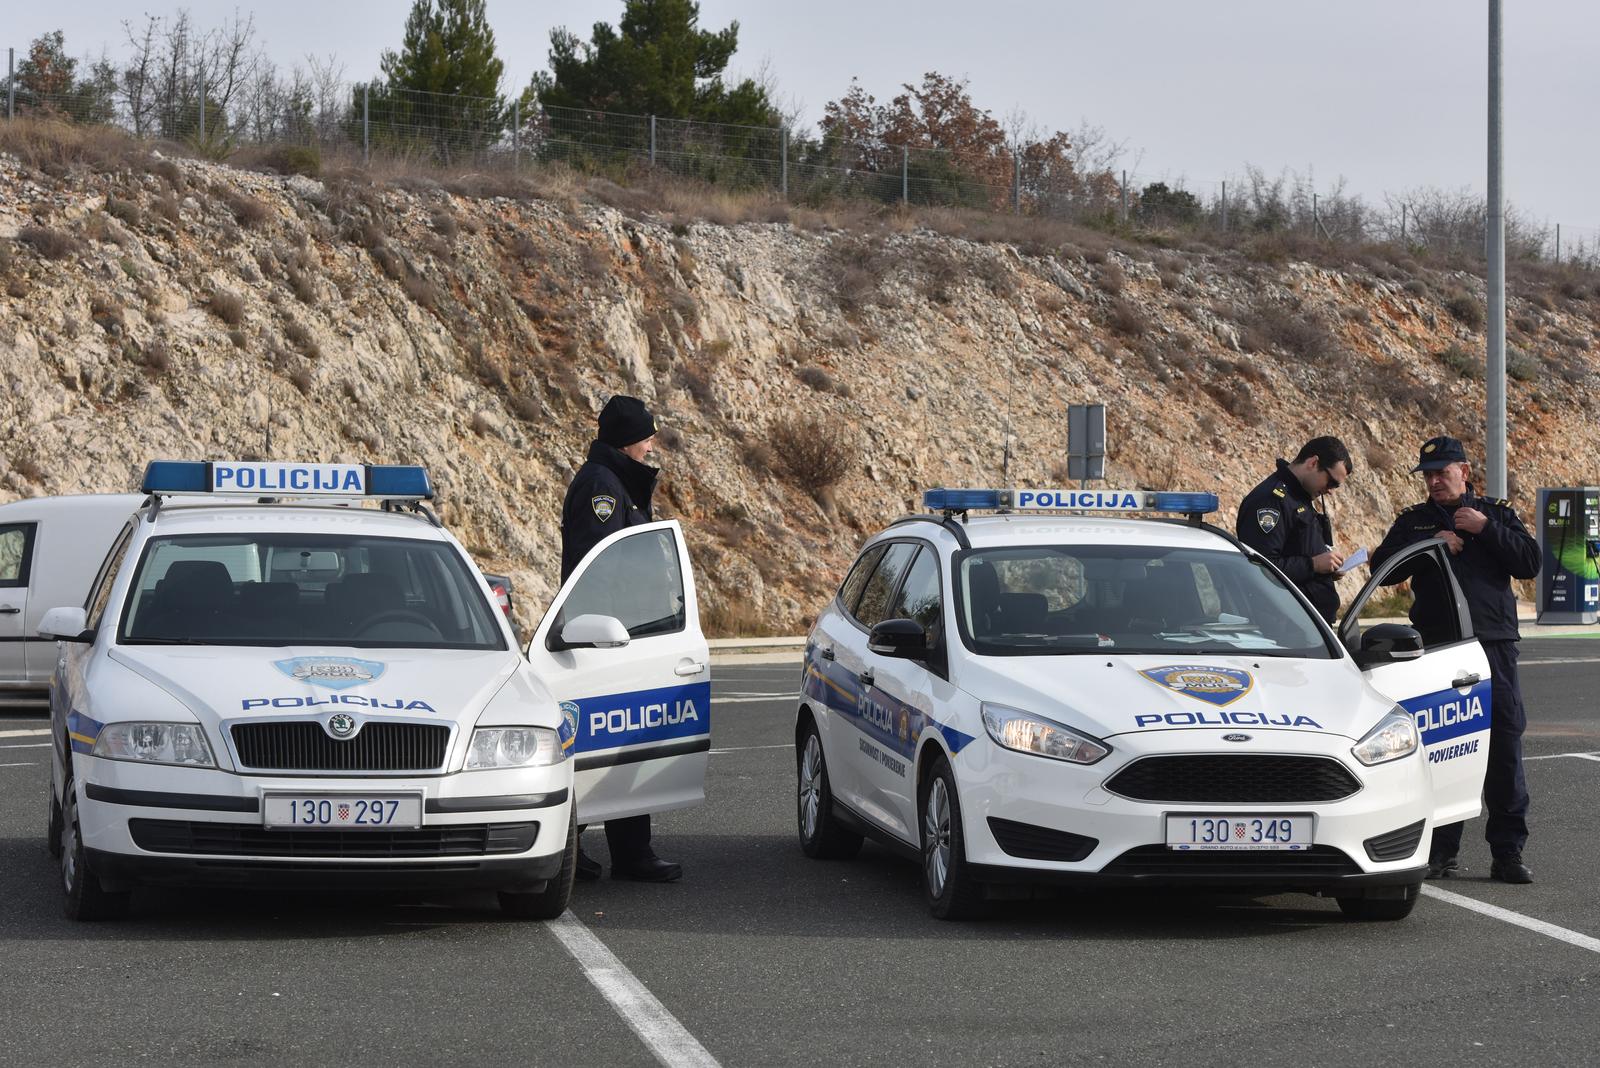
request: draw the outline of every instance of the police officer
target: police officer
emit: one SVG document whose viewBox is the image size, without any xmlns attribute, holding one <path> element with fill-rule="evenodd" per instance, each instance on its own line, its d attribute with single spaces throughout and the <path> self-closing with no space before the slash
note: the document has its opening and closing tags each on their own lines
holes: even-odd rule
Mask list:
<svg viewBox="0 0 1600 1068">
<path fill-rule="evenodd" d="M 660 470 L 643 463 L 655 447 L 656 422 L 644 403 L 635 397 L 616 395 L 607 400 L 598 417 L 598 437 L 589 447 L 586 462 L 580 467 L 567 490 L 562 513 L 562 583 L 596 544 L 615 531 L 652 521 L 651 498 Z M 649 814 L 605 821 L 605 831 L 611 854 L 613 878 L 665 883 L 682 877 L 681 865 L 658 858 L 650 845 L 651 823 Z M 599 879 L 602 867 L 580 850 L 575 875 L 584 882 Z"/>
<path fill-rule="evenodd" d="M 1492 853 L 1491 877 L 1504 883 L 1531 884 L 1532 872 L 1521 860 L 1528 833 L 1526 819 L 1529 801 L 1522 765 L 1522 736 L 1526 722 L 1517 671 L 1519 630 L 1511 578 L 1535 578 L 1541 566 L 1540 548 L 1506 500 L 1477 497 L 1470 481 L 1471 470 L 1461 441 L 1442 435 L 1424 442 L 1415 472 L 1422 472 L 1428 500 L 1402 511 L 1371 559 L 1374 570 L 1402 547 L 1433 537 L 1445 541 L 1449 549 L 1452 571 L 1465 596 L 1475 635 L 1486 652 L 1491 670 L 1491 720 L 1487 769 L 1483 792 L 1487 817 L 1486 836 Z M 1429 879 L 1452 877 L 1460 870 L 1458 856 L 1464 823 L 1434 828 L 1429 859 Z M 1419 574 L 1413 582 L 1412 622 L 1427 636 L 1449 604 Z"/>
<path fill-rule="evenodd" d="M 1331 524 L 1325 512 L 1316 509 L 1313 502 L 1343 485 L 1354 469 L 1346 447 L 1337 437 L 1321 436 L 1306 442 L 1292 463 L 1277 459 L 1277 471 L 1255 487 L 1241 502 L 1236 521 L 1236 533 L 1240 540 L 1268 558 L 1303 592 L 1326 621 L 1333 623 L 1340 602 L 1334 583 L 1344 557 L 1332 548 Z"/>
</svg>

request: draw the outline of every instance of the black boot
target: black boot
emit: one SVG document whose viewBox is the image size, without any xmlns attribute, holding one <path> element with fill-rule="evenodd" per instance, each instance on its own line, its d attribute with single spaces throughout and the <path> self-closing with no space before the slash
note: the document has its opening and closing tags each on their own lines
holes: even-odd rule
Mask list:
<svg viewBox="0 0 1600 1068">
<path fill-rule="evenodd" d="M 1510 884 L 1530 884 L 1534 881 L 1531 869 L 1523 863 L 1520 854 L 1513 854 L 1505 857 L 1493 859 L 1490 875 L 1494 880 Z"/>
<path fill-rule="evenodd" d="M 1425 878 L 1429 880 L 1437 880 L 1457 877 L 1466 870 L 1460 864 L 1457 856 L 1452 855 L 1447 857 L 1431 858 L 1428 863 L 1428 870 Z"/>
<path fill-rule="evenodd" d="M 575 871 L 575 877 L 577 881 L 586 882 L 591 882 L 599 880 L 602 874 L 602 867 L 599 862 L 587 856 L 580 848 L 576 858 Z"/>
</svg>

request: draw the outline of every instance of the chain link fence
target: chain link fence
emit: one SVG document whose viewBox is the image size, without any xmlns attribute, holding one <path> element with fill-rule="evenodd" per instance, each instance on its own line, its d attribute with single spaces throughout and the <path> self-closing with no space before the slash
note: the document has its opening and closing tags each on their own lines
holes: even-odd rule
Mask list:
<svg viewBox="0 0 1600 1068">
<path fill-rule="evenodd" d="M 1482 251 L 1486 211 L 1482 199 L 1432 190 L 1384 197 L 1381 206 L 1290 173 L 1271 177 L 1251 167 L 1238 177 L 1212 181 L 1104 169 L 1078 170 L 1067 160 L 1011 147 L 976 159 L 926 148 L 794 136 L 787 128 L 736 126 L 399 89 L 384 84 L 266 80 L 207 85 L 199 76 L 153 83 L 101 73 L 56 91 L 5 79 L 5 117 L 40 117 L 119 127 L 136 137 L 181 142 L 199 154 L 222 160 L 244 146 L 299 147 L 319 161 L 383 159 L 436 166 L 507 170 L 556 163 L 626 183 L 656 172 L 735 191 L 765 191 L 814 208 L 845 201 L 972 209 L 1098 225 L 1125 224 L 1245 235 L 1295 233 L 1330 242 L 1386 242 L 1458 252 Z M 1600 228 L 1538 225 L 1512 210 L 1507 217 L 1507 256 L 1600 267 Z"/>
</svg>

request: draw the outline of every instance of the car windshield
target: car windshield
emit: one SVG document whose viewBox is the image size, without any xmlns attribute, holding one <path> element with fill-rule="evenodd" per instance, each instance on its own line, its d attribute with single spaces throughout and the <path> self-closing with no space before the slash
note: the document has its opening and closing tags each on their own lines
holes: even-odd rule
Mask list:
<svg viewBox="0 0 1600 1068">
<path fill-rule="evenodd" d="M 1211 654 L 1329 658 L 1336 655 L 1308 609 L 1270 568 L 1241 553 L 1180 548 L 1091 545 L 1055 545 L 972 550 L 958 555 L 955 579 L 958 622 L 967 648 L 984 655 L 1040 655 L 1088 653 Z"/>
<path fill-rule="evenodd" d="M 154 538 L 146 545 L 123 610 L 118 641 L 128 644 L 264 645 L 334 645 L 367 648 L 429 648 L 504 649 L 504 640 L 487 599 L 468 564 L 450 543 L 379 536 L 280 534 L 185 535 Z"/>
</svg>

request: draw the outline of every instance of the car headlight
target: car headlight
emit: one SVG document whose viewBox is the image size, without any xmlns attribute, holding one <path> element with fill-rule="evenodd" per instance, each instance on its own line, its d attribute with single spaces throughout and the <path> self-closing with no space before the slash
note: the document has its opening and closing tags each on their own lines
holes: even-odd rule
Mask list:
<svg viewBox="0 0 1600 1068">
<path fill-rule="evenodd" d="M 186 766 L 215 767 L 215 762 L 201 726 L 194 724 L 151 722 L 121 722 L 108 724 L 101 729 L 92 751 L 94 756 L 112 759 Z"/>
<path fill-rule="evenodd" d="M 536 727 L 507 727 L 503 728 L 478 728 L 474 732 L 465 765 L 465 770 L 544 766 L 557 764 L 566 759 L 566 752 L 562 749 L 556 730 Z"/>
<path fill-rule="evenodd" d="M 1413 714 L 1397 704 L 1389 713 L 1352 748 L 1352 754 L 1364 765 L 1370 766 L 1395 760 L 1407 756 L 1416 751 L 1420 743 L 1418 732 Z"/>
<path fill-rule="evenodd" d="M 981 710 L 984 725 L 991 738 L 998 744 L 1006 748 L 1082 765 L 1094 764 L 1110 753 L 1110 746 L 1105 742 L 1050 720 L 1000 705 L 982 703 Z"/>
</svg>

